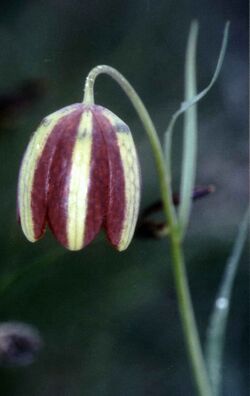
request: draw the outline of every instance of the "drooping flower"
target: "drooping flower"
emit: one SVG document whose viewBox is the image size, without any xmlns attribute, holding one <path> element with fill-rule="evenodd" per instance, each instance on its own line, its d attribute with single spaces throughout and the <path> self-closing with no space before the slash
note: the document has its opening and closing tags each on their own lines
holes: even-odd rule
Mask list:
<svg viewBox="0 0 250 396">
<path fill-rule="evenodd" d="M 61 244 L 71 250 L 78 250 L 89 244 L 94 238 L 101 228 L 105 229 L 108 238 L 112 245 L 121 251 L 127 248 L 133 236 L 138 214 L 140 194 L 140 183 L 139 166 L 136 151 L 131 133 L 127 125 L 113 113 L 105 108 L 95 105 L 88 105 L 77 103 L 62 109 L 46 117 L 33 135 L 25 153 L 20 170 L 18 188 L 18 211 L 22 229 L 28 240 L 34 242 L 43 236 L 47 224 Z"/>
</svg>

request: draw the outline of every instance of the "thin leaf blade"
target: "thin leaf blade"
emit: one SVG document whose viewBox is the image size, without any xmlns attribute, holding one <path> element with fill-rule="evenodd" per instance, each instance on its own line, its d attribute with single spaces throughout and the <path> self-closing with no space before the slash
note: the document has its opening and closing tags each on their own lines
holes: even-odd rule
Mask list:
<svg viewBox="0 0 250 396">
<path fill-rule="evenodd" d="M 192 200 L 192 193 L 195 183 L 197 148 L 197 104 L 193 104 L 184 114 L 183 146 L 182 167 L 181 175 L 180 194 L 179 218 L 180 230 L 183 236 L 186 229 L 190 215 Z M 188 101 L 195 97 L 197 89 L 196 74 L 196 54 L 198 30 L 198 22 L 192 22 L 188 39 L 186 54 L 185 69 L 185 101 Z"/>
<path fill-rule="evenodd" d="M 164 135 L 164 151 L 166 163 L 166 166 L 171 174 L 171 160 L 172 142 L 172 138 L 175 124 L 179 117 L 184 113 L 191 107 L 197 103 L 206 96 L 210 89 L 212 88 L 218 77 L 223 63 L 226 51 L 228 40 L 230 23 L 227 22 L 224 29 L 222 43 L 215 71 L 210 82 L 205 89 L 200 92 L 191 99 L 187 101 L 182 102 L 179 109 L 173 114 Z"/>
<path fill-rule="evenodd" d="M 207 333 L 207 337 L 205 349 L 206 353 L 206 360 L 209 374 L 215 396 L 220 395 L 221 377 L 221 372 L 223 353 L 225 334 L 230 307 L 233 286 L 239 265 L 240 259 L 247 236 L 250 210 L 249 207 L 240 225 L 237 237 L 233 246 L 232 252 L 226 264 L 222 279 L 215 301 L 211 316 L 209 322 Z"/>
</svg>

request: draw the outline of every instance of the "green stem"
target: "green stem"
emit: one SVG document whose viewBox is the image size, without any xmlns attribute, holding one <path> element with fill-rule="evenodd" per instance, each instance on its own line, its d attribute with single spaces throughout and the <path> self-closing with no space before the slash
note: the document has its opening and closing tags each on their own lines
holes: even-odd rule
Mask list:
<svg viewBox="0 0 250 396">
<path fill-rule="evenodd" d="M 198 393 L 201 396 L 212 396 L 212 392 L 207 373 L 202 352 L 191 300 L 184 261 L 182 244 L 180 236 L 180 230 L 172 200 L 171 183 L 171 176 L 168 167 L 166 166 L 162 149 L 155 127 L 143 103 L 137 93 L 126 79 L 115 69 L 105 65 L 101 65 L 92 69 L 87 77 L 85 85 L 84 104 L 94 104 L 94 95 L 93 91 L 95 80 L 99 74 L 107 74 L 119 84 L 132 103 L 144 127 L 149 139 L 155 160 L 159 178 L 164 211 L 169 227 L 169 231 L 173 269 L 180 315 L 189 358 L 191 363 L 192 370 Z"/>
<path fill-rule="evenodd" d="M 204 358 L 202 351 L 198 332 L 194 312 L 189 288 L 182 247 L 181 245 L 180 238 L 177 239 L 174 235 L 170 233 L 171 247 L 172 260 L 175 284 L 178 300 L 179 310 L 182 323 L 186 346 L 192 370 L 198 393 L 201 396 L 212 396 L 213 394 L 209 380 Z"/>
</svg>

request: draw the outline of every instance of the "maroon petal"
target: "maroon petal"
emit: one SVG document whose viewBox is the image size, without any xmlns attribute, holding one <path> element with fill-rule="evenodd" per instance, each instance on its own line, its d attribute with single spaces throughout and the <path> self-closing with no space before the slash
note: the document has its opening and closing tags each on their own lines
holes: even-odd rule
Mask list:
<svg viewBox="0 0 250 396">
<path fill-rule="evenodd" d="M 75 104 L 54 113 L 44 119 L 39 127 L 32 137 L 25 153 L 22 163 L 19 175 L 18 188 L 18 211 L 22 228 L 27 238 L 33 242 L 40 238 L 45 230 L 47 205 L 48 179 L 49 171 L 54 152 L 56 147 L 59 134 L 55 127 L 58 122 L 81 105 Z"/>
<path fill-rule="evenodd" d="M 84 239 L 84 247 L 91 242 L 99 231 L 105 219 L 107 207 L 109 180 L 109 170 L 108 165 L 107 150 L 104 138 L 103 137 L 100 126 L 94 111 L 93 112 L 93 137 L 91 158 L 90 181 L 88 195 L 88 207 L 87 211 L 85 232 Z"/>
<path fill-rule="evenodd" d="M 138 214 L 140 191 L 140 182 L 139 167 L 136 153 L 132 137 L 128 126 L 120 119 L 111 112 L 106 109 L 99 107 L 98 118 L 106 145 L 109 165 L 109 178 L 108 201 L 107 212 L 105 224 L 108 238 L 113 245 L 119 250 L 124 250 L 130 242 L 133 235 Z"/>
<path fill-rule="evenodd" d="M 84 107 L 82 107 L 61 119 L 55 127 L 55 131 L 59 136 L 50 169 L 48 181 L 48 191 L 47 214 L 49 226 L 60 243 L 66 247 L 68 247 L 67 229 L 67 218 L 68 214 L 67 212 L 68 208 L 67 208 L 69 188 L 69 183 L 72 161 L 72 155 L 79 125 Z"/>
</svg>

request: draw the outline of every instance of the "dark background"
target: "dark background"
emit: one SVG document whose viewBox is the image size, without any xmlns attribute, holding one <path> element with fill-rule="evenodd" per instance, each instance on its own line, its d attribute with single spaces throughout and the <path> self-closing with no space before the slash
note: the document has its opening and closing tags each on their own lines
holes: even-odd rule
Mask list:
<svg viewBox="0 0 250 396">
<path fill-rule="evenodd" d="M 183 341 L 166 241 L 135 238 L 128 250 L 120 254 L 112 250 L 102 235 L 83 251 L 75 253 L 68 252 L 58 245 L 49 232 L 44 239 L 34 245 L 26 241 L 16 221 L 15 207 L 18 170 L 22 155 L 32 132 L 43 117 L 64 106 L 81 100 L 84 80 L 90 69 L 97 64 L 108 64 L 115 67 L 127 77 L 145 102 L 160 134 L 164 132 L 171 114 L 178 107 L 183 95 L 183 69 L 186 41 L 191 20 L 197 18 L 200 23 L 198 59 L 198 87 L 203 89 L 211 78 L 217 60 L 225 21 L 231 20 L 229 45 L 222 71 L 216 85 L 199 106 L 199 156 L 197 184 L 215 184 L 217 192 L 195 204 L 185 248 L 189 279 L 202 342 L 216 291 L 240 221 L 248 202 L 248 146 L 247 142 L 248 112 L 248 14 L 247 1 L 187 1 L 153 0 L 120 1 L 86 1 L 68 0 L 32 1 L 1 1 L 0 28 L 0 96 L 1 208 L 0 321 L 18 320 L 33 324 L 41 331 L 45 347 L 30 367 L 0 369 L 0 396 L 7 396 L 150 396 L 178 396 L 195 394 Z M 248 396 L 249 384 L 249 306 L 247 271 L 248 255 L 246 251 L 237 274 L 228 326 L 223 368 L 225 396 Z M 131 105 L 118 87 L 106 77 L 100 77 L 96 85 L 96 102 L 109 108 L 129 124 L 133 132 L 141 162 L 143 186 L 141 208 L 159 198 L 158 182 L 148 142 Z M 179 181 L 182 123 L 178 122 L 174 142 L 174 183 L 177 191 Z"/>
</svg>

